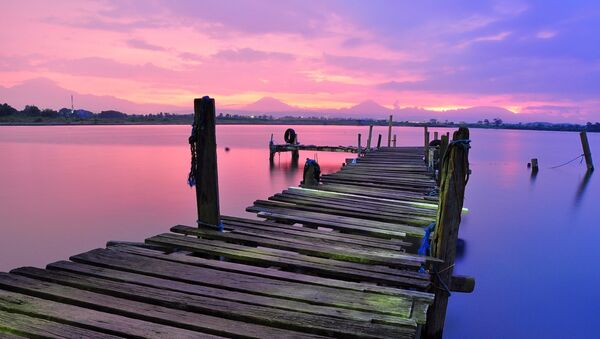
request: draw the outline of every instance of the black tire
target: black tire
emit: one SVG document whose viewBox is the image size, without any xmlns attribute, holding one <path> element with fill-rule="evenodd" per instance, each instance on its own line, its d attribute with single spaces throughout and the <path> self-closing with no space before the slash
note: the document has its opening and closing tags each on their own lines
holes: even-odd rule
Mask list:
<svg viewBox="0 0 600 339">
<path fill-rule="evenodd" d="M 296 133 L 293 128 L 289 128 L 285 131 L 284 136 L 285 143 L 292 144 L 296 143 L 296 139 L 297 137 Z"/>
</svg>

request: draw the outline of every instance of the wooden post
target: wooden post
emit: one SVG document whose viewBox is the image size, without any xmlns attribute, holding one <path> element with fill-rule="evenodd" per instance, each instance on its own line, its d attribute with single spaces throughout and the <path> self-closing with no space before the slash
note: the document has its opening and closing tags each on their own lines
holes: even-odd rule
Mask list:
<svg viewBox="0 0 600 339">
<path fill-rule="evenodd" d="M 537 172 L 539 170 L 538 163 L 538 159 L 536 158 L 532 158 L 531 161 L 531 168 L 532 172 Z"/>
<path fill-rule="evenodd" d="M 319 186 L 320 171 L 320 167 L 315 160 L 307 159 L 304 168 L 303 176 L 302 187 L 313 188 Z"/>
<path fill-rule="evenodd" d="M 434 140 L 438 140 L 438 133 L 436 130 L 434 133 Z"/>
<path fill-rule="evenodd" d="M 443 167 L 441 171 L 441 179 L 438 211 L 434 237 L 431 247 L 433 256 L 442 259 L 444 263 L 434 264 L 432 275 L 436 287 L 434 303 L 428 309 L 427 323 L 424 329 L 424 338 L 442 338 L 449 293 L 443 288 L 452 286 L 451 280 L 455 257 L 466 183 L 469 172 L 468 155 L 468 147 L 463 143 L 455 143 L 448 146 Z M 469 140 L 469 130 L 462 127 L 454 133 L 453 140 Z"/>
<path fill-rule="evenodd" d="M 393 115 L 391 115 L 389 116 L 388 131 L 388 147 L 391 147 L 392 137 L 392 125 Z"/>
<path fill-rule="evenodd" d="M 269 144 L 269 148 L 270 152 L 269 161 L 272 162 L 274 161 L 275 149 L 273 138 L 273 134 L 271 134 L 271 138 Z"/>
<path fill-rule="evenodd" d="M 382 136 L 380 133 L 378 136 L 377 148 L 378 150 L 381 146 L 381 142 Z"/>
<path fill-rule="evenodd" d="M 361 135 L 359 132 L 358 137 L 358 156 L 360 156 L 362 150 L 361 141 Z"/>
<path fill-rule="evenodd" d="M 369 128 L 369 132 L 367 142 L 367 146 L 366 150 L 369 151 L 371 150 L 371 143 L 372 137 L 373 125 L 370 125 Z"/>
<path fill-rule="evenodd" d="M 194 99 L 194 133 L 191 138 L 195 141 L 196 170 L 194 174 L 196 181 L 196 191 L 198 218 L 197 223 L 199 227 L 206 226 L 216 228 L 220 228 L 219 194 L 218 185 L 217 161 L 215 123 L 215 100 L 206 96 Z"/>
<path fill-rule="evenodd" d="M 444 134 L 444 135 L 441 136 L 441 139 L 439 149 L 439 162 L 438 167 L 439 171 L 437 177 L 437 181 L 439 186 L 441 179 L 441 169 L 443 168 L 444 158 L 446 152 L 449 144 L 448 136 Z"/>
<path fill-rule="evenodd" d="M 593 171 L 594 169 L 589 143 L 587 137 L 587 135 L 585 131 L 581 131 L 580 134 L 581 141 L 587 168 L 588 171 Z"/>
<path fill-rule="evenodd" d="M 427 125 L 424 128 L 424 153 L 425 163 L 428 164 L 429 152 L 429 136 L 430 136 Z"/>
<path fill-rule="evenodd" d="M 394 134 L 393 143 L 393 147 L 396 147 L 397 136 L 398 135 Z"/>
</svg>

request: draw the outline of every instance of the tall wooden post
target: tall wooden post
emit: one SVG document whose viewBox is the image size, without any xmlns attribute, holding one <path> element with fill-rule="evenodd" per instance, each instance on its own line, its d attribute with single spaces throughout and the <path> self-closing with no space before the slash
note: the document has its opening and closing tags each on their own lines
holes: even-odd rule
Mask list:
<svg viewBox="0 0 600 339">
<path fill-rule="evenodd" d="M 361 134 L 359 132 L 358 137 L 358 156 L 360 156 L 362 152 L 361 138 Z"/>
<path fill-rule="evenodd" d="M 439 204 L 435 232 L 432 245 L 432 255 L 442 260 L 442 264 L 434 264 L 432 275 L 436 287 L 434 303 L 428 309 L 427 323 L 424 329 L 424 338 L 442 338 L 449 293 L 445 288 L 453 285 L 451 280 L 456 253 L 458 234 L 464 198 L 465 188 L 469 173 L 468 152 L 468 144 L 462 141 L 469 139 L 469 129 L 461 127 L 453 136 L 454 143 L 450 144 L 446 152 L 441 171 L 441 178 Z"/>
<path fill-rule="evenodd" d="M 594 169 L 591 152 L 586 132 L 582 131 L 580 134 L 581 141 L 587 168 L 588 171 L 593 171 Z"/>
<path fill-rule="evenodd" d="M 380 133 L 378 136 L 377 148 L 378 150 L 381 146 L 381 142 L 382 136 Z"/>
<path fill-rule="evenodd" d="M 215 100 L 206 96 L 200 99 L 196 98 L 194 101 L 194 127 L 193 134 L 190 138 L 191 142 L 195 142 L 195 152 L 196 162 L 194 174 L 195 180 L 198 217 L 197 223 L 199 227 L 207 226 L 208 227 L 220 228 L 219 192 L 218 187 L 217 161 L 215 123 Z"/>
<path fill-rule="evenodd" d="M 366 150 L 369 151 L 371 150 L 371 143 L 372 137 L 373 125 L 370 125 L 369 128 L 369 132 L 367 142 L 367 146 Z"/>
<path fill-rule="evenodd" d="M 428 164 L 429 156 L 429 136 L 430 136 L 427 125 L 424 128 L 424 155 L 425 163 Z"/>
<path fill-rule="evenodd" d="M 389 116 L 388 131 L 388 147 L 391 147 L 392 137 L 392 125 L 393 115 L 391 115 Z"/>
</svg>

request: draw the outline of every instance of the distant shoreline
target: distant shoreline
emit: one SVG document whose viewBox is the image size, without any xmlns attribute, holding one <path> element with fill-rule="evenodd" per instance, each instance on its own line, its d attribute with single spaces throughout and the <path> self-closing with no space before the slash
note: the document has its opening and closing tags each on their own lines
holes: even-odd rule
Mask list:
<svg viewBox="0 0 600 339">
<path fill-rule="evenodd" d="M 462 124 L 454 123 L 430 123 L 394 122 L 392 126 L 399 127 L 417 127 L 444 128 L 455 128 L 461 126 L 465 126 L 470 128 L 487 129 L 532 130 L 537 131 L 558 131 L 577 132 L 586 130 L 589 132 L 599 132 L 600 130 L 586 128 L 584 125 L 565 125 L 543 124 L 539 125 L 509 124 L 495 125 L 489 124 L 467 123 Z M 219 125 L 303 125 L 326 126 L 367 126 L 371 125 L 380 126 L 387 126 L 387 122 L 380 120 L 326 120 L 284 119 L 272 120 L 240 119 L 217 119 L 216 124 Z M 88 120 L 72 121 L 43 121 L 39 122 L 31 121 L 0 121 L 0 127 L 7 126 L 157 126 L 162 125 L 187 126 L 191 126 L 191 121 L 123 121 L 108 120 L 104 121 L 99 119 L 92 121 Z"/>
</svg>

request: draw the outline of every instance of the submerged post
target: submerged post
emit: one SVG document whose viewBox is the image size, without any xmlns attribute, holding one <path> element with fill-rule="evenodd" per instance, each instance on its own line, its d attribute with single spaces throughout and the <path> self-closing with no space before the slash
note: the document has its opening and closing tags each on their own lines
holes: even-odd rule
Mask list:
<svg viewBox="0 0 600 339">
<path fill-rule="evenodd" d="M 392 137 L 392 125 L 393 115 L 391 115 L 389 116 L 388 131 L 388 147 L 391 147 Z"/>
<path fill-rule="evenodd" d="M 197 223 L 199 227 L 210 227 L 220 229 L 221 225 L 220 221 L 219 200 L 216 145 L 215 120 L 215 100 L 206 96 L 200 99 L 196 98 L 194 101 L 194 119 L 192 133 L 189 140 L 191 146 L 192 160 L 192 164 L 188 183 L 196 186 L 196 192 L 198 219 Z"/>
<path fill-rule="evenodd" d="M 367 146 L 366 150 L 369 151 L 371 150 L 371 143 L 372 137 L 373 125 L 370 125 L 369 128 L 369 132 L 367 142 Z"/>
<path fill-rule="evenodd" d="M 469 129 L 461 127 L 454 133 L 453 140 L 449 145 L 445 154 L 441 171 L 441 179 L 438 211 L 434 237 L 431 247 L 433 256 L 443 260 L 443 263 L 433 265 L 432 273 L 436 290 L 434 302 L 428 310 L 427 323 L 424 329 L 424 338 L 442 338 L 448 300 L 450 293 L 449 289 L 452 284 L 452 277 L 463 204 L 465 188 L 470 173 L 468 160 L 469 138 Z"/>
<path fill-rule="evenodd" d="M 593 171 L 594 169 L 589 143 L 587 137 L 587 135 L 585 131 L 581 131 L 580 134 L 581 141 L 587 168 L 588 171 Z"/>
</svg>

